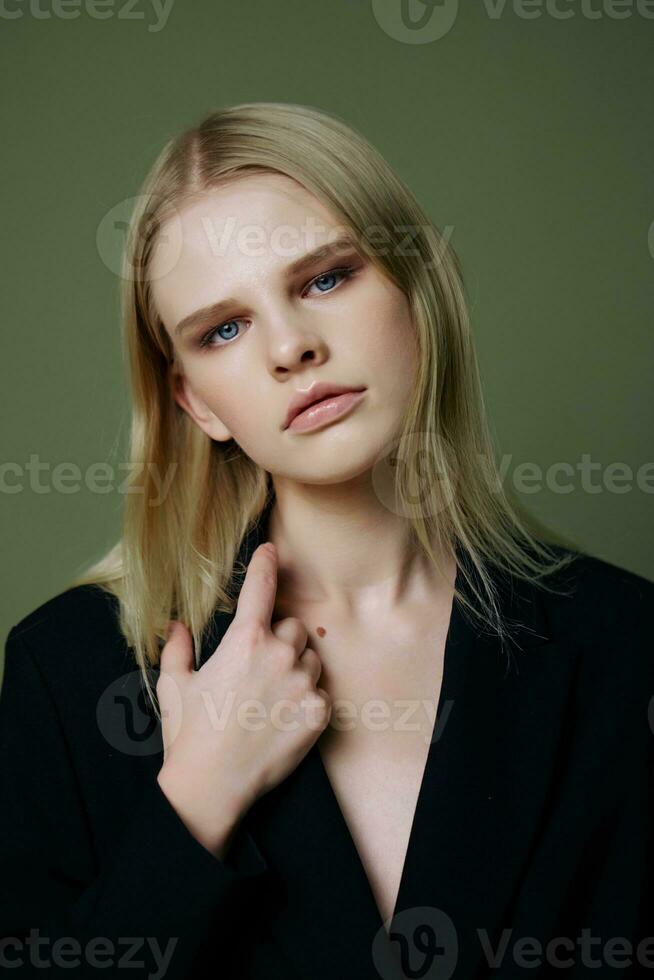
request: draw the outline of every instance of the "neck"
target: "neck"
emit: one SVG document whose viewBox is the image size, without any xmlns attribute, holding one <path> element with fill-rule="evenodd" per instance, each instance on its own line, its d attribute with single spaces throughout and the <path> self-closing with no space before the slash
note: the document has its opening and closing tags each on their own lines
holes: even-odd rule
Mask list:
<svg viewBox="0 0 654 980">
<path fill-rule="evenodd" d="M 443 578 L 411 542 L 409 521 L 388 509 L 378 497 L 367 476 L 335 485 L 307 485 L 288 480 L 275 481 L 275 497 L 268 522 L 268 537 L 276 546 L 278 553 L 278 605 L 334 609 L 353 619 L 368 619 L 376 613 L 400 611 L 422 601 L 433 602 L 435 597 L 452 595 L 456 566 L 452 556 L 438 556 L 448 576 Z"/>
</svg>

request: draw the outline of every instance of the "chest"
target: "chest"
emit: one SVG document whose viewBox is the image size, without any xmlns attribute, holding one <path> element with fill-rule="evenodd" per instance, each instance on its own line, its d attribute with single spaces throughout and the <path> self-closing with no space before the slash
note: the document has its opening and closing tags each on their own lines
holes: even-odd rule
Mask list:
<svg viewBox="0 0 654 980">
<path fill-rule="evenodd" d="M 364 868 L 383 921 L 390 918 L 395 907 L 415 811 L 434 728 L 442 683 L 447 621 L 425 621 L 420 625 L 362 629 L 330 628 L 322 638 L 310 634 L 309 644 L 322 656 L 323 670 L 319 683 L 332 698 L 331 722 L 318 740 L 318 748 L 330 783 Z"/>
</svg>

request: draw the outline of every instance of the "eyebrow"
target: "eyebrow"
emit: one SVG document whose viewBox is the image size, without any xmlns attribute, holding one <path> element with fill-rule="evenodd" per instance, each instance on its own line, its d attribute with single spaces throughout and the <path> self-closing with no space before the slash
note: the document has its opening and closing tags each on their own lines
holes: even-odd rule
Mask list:
<svg viewBox="0 0 654 980">
<path fill-rule="evenodd" d="M 356 250 L 356 244 L 352 238 L 344 236 L 316 248 L 298 258 L 288 265 L 286 269 L 286 275 L 290 277 L 299 274 L 323 259 L 349 251 Z M 201 308 L 187 315 L 178 323 L 173 332 L 177 338 L 194 326 L 201 323 L 212 322 L 219 319 L 237 304 L 237 300 L 229 298 Z"/>
</svg>

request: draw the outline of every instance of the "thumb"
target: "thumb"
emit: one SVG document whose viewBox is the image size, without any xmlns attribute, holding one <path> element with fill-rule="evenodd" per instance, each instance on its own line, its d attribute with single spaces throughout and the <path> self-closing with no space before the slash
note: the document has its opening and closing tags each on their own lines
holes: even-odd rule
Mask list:
<svg viewBox="0 0 654 980">
<path fill-rule="evenodd" d="M 172 675 L 186 675 L 194 669 L 194 653 L 192 636 L 185 624 L 180 621 L 170 621 L 167 640 L 161 652 L 160 659 L 160 673 Z"/>
</svg>

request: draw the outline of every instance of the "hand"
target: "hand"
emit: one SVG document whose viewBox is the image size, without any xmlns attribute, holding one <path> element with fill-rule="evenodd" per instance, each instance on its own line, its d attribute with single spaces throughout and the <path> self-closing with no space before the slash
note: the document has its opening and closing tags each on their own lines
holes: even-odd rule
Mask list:
<svg viewBox="0 0 654 980">
<path fill-rule="evenodd" d="M 157 780 L 197 838 L 215 853 L 221 851 L 239 819 L 257 798 L 283 780 L 299 763 L 328 724 L 331 713 L 331 699 L 317 684 L 323 667 L 316 651 L 307 647 L 308 630 L 300 620 L 292 616 L 271 624 L 277 589 L 277 555 L 273 546 L 259 545 L 249 562 L 233 619 L 217 649 L 197 672 L 194 668 L 192 636 L 184 624 L 176 622 L 162 651 L 156 690 L 162 716 L 164 763 Z"/>
</svg>

